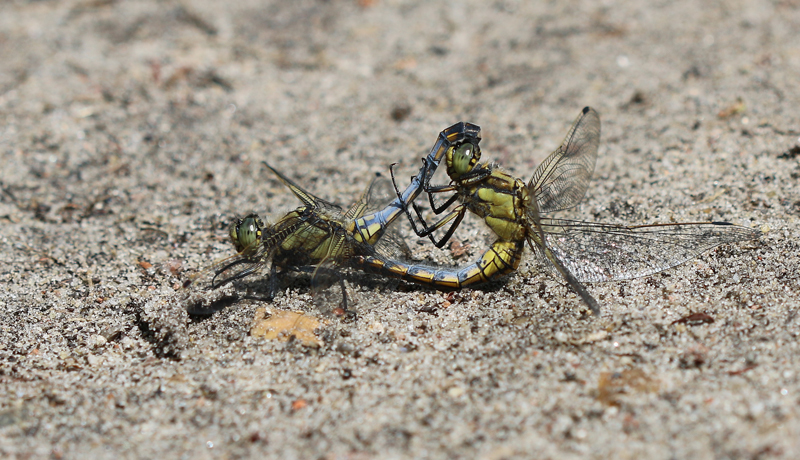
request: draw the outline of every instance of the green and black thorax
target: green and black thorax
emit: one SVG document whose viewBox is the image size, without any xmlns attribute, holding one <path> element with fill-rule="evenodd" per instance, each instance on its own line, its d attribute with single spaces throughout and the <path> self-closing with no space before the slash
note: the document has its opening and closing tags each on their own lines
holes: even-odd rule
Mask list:
<svg viewBox="0 0 800 460">
<path fill-rule="evenodd" d="M 460 201 L 474 213 L 482 218 L 502 241 L 522 241 L 526 234 L 525 218 L 526 219 L 525 205 L 531 202 L 528 189 L 522 181 L 501 170 L 495 165 L 488 163 L 479 163 L 481 152 L 477 143 L 465 142 L 448 150 L 446 157 L 447 172 L 459 196 Z"/>
<path fill-rule="evenodd" d="M 271 255 L 273 263 L 279 267 L 292 267 L 312 265 L 330 258 L 338 260 L 346 259 L 353 256 L 359 246 L 348 242 L 349 237 L 342 221 L 334 216 L 329 216 L 322 210 L 312 206 L 304 205 L 286 214 L 273 225 L 265 226 L 255 213 L 235 222 L 230 231 L 231 239 L 238 251 L 245 255 L 251 254 L 255 256 L 267 257 Z"/>
<path fill-rule="evenodd" d="M 530 202 L 528 189 L 522 181 L 491 165 L 484 165 L 491 172 L 480 181 L 466 186 L 459 186 L 458 191 L 462 200 L 472 212 L 481 217 L 500 239 L 506 241 L 519 241 L 524 240 L 526 233 L 526 219 L 525 204 Z"/>
</svg>

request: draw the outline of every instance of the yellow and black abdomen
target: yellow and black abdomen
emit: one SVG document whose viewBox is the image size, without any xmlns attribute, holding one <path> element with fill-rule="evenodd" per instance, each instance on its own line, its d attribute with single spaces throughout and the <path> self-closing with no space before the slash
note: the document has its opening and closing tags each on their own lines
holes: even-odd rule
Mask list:
<svg viewBox="0 0 800 460">
<path fill-rule="evenodd" d="M 366 271 L 444 289 L 458 289 L 494 280 L 512 272 L 518 268 L 525 242 L 524 238 L 520 241 L 506 241 L 498 240 L 483 254 L 473 263 L 463 267 L 434 267 L 395 260 L 391 260 L 371 255 L 356 257 L 354 261 L 356 266 Z"/>
</svg>

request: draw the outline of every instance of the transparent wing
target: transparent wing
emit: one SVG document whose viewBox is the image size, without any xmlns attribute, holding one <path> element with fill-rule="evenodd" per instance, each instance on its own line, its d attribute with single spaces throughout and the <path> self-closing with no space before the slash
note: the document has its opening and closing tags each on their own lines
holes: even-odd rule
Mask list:
<svg viewBox="0 0 800 460">
<path fill-rule="evenodd" d="M 405 240 L 399 232 L 394 227 L 390 227 L 387 231 L 374 246 L 372 255 L 376 255 L 388 260 L 412 260 L 413 255 Z M 364 251 L 368 253 L 369 251 Z"/>
<path fill-rule="evenodd" d="M 758 230 L 726 223 L 698 223 L 664 224 L 637 226 L 622 226 L 557 219 L 544 219 L 540 220 L 547 245 L 562 264 L 579 282 L 597 282 L 632 279 L 656 273 L 675 266 L 719 245 L 755 239 L 760 235 Z M 533 251 L 542 265 L 548 268 L 552 265 L 540 251 Z"/>
<path fill-rule="evenodd" d="M 376 212 L 386 207 L 397 197 L 391 181 L 387 178 L 378 174 L 373 180 L 365 193 L 359 201 L 364 203 L 361 214 L 352 217 L 357 218 L 370 213 Z M 381 238 L 374 246 L 375 253 L 380 256 L 392 258 L 399 258 L 406 260 L 411 259 L 411 251 L 398 228 L 398 223 L 390 222 L 385 232 Z"/>
<path fill-rule="evenodd" d="M 341 215 L 342 211 L 342 207 L 318 197 L 312 194 L 304 189 L 275 169 L 267 163 L 263 162 L 264 165 L 277 176 L 280 181 L 288 188 L 307 206 L 322 210 L 334 216 Z"/>
<path fill-rule="evenodd" d="M 374 206 L 375 197 L 372 196 L 375 194 L 375 185 L 379 177 L 375 177 L 370 183 L 358 199 L 345 213 L 343 217 L 347 220 L 352 220 L 361 217 L 368 211 L 370 207 Z"/>
<path fill-rule="evenodd" d="M 578 278 L 572 273 L 552 250 L 548 246 L 542 247 L 534 238 L 529 238 L 528 242 L 533 251 L 536 259 L 549 271 L 559 273 L 567 283 L 581 298 L 592 311 L 595 316 L 600 316 L 600 306 L 596 299 L 592 296 Z"/>
<path fill-rule="evenodd" d="M 540 212 L 544 213 L 562 210 L 576 206 L 583 198 L 588 187 L 595 165 L 600 136 L 600 117 L 594 109 L 586 107 L 571 127 L 562 145 L 545 159 L 535 171 L 528 185 L 535 195 Z"/>
<path fill-rule="evenodd" d="M 396 194 L 391 180 L 380 174 L 376 174 L 376 176 L 371 182 L 359 201 L 360 203 L 363 199 L 364 205 L 364 212 L 360 215 L 354 217 L 359 217 L 362 215 L 378 211 L 384 208 L 396 198 Z"/>
<path fill-rule="evenodd" d="M 319 262 L 314 268 L 311 277 L 311 291 L 313 302 L 317 310 L 322 314 L 326 316 L 332 315 L 335 308 L 342 308 L 343 311 L 348 311 L 351 307 L 348 302 L 347 290 L 345 285 L 343 276 L 340 267 L 334 259 L 330 257 Z"/>
</svg>

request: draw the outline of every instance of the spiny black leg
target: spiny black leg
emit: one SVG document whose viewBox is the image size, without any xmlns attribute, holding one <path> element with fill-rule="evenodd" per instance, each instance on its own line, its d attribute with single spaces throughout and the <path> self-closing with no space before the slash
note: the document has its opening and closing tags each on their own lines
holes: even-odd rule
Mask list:
<svg viewBox="0 0 800 460">
<path fill-rule="evenodd" d="M 408 208 L 407 204 L 403 202 L 403 197 L 397 186 L 396 179 L 393 170 L 395 164 L 390 165 L 390 166 L 390 173 L 392 181 L 398 200 L 401 204 L 403 212 L 407 217 L 415 234 L 419 236 L 424 236 L 421 233 L 427 230 L 427 226 L 416 203 L 412 201 L 411 204 L 417 215 L 424 230 L 419 230 L 414 218 Z M 423 160 L 426 165 L 422 168 L 427 168 L 427 163 Z"/>
<path fill-rule="evenodd" d="M 247 259 L 241 259 L 230 263 L 219 270 L 217 272 L 212 280 L 211 289 L 215 289 L 232 282 L 243 278 L 253 273 L 259 269 L 259 264 Z M 235 275 L 217 282 L 216 280 L 218 276 L 233 267 L 245 263 L 254 263 L 254 265 Z"/>
<path fill-rule="evenodd" d="M 342 294 L 342 298 L 341 307 L 344 314 L 345 318 L 350 317 L 356 317 L 356 312 L 348 309 L 347 295 L 346 291 L 346 287 L 343 279 L 340 275 L 338 279 L 339 284 Z"/>
<path fill-rule="evenodd" d="M 437 215 L 442 213 L 458 199 L 459 195 L 458 193 L 454 194 L 449 198 L 446 201 L 443 205 L 437 207 L 433 200 L 433 193 L 441 193 L 454 190 L 453 186 L 447 185 L 449 186 L 444 186 L 432 188 L 427 191 L 432 211 Z"/>
<path fill-rule="evenodd" d="M 403 203 L 403 211 L 407 216 L 414 232 L 421 237 L 429 236 L 432 242 L 441 248 L 447 241 L 453 233 L 454 228 L 448 230 L 448 235 L 440 241 L 438 243 L 432 235 L 434 231 L 442 227 L 443 224 L 449 221 L 453 217 L 445 217 L 436 224 L 432 226 L 428 226 L 418 205 L 412 201 L 411 205 L 423 230 L 420 230 L 407 205 Z M 458 198 L 458 193 L 451 196 L 442 206 L 438 207 L 434 204 L 431 193 L 439 193 L 453 190 L 452 185 L 431 187 L 428 195 L 434 212 L 438 215 L 452 205 Z M 402 200 L 393 171 L 394 164 L 390 166 L 390 171 L 394 188 L 399 200 Z M 463 218 L 463 212 L 459 209 L 460 216 L 454 225 L 457 226 Z"/>
<path fill-rule="evenodd" d="M 460 224 L 464 217 L 467 209 L 464 205 L 460 210 L 455 218 L 455 220 L 448 229 L 445 235 L 437 242 L 433 235 L 433 231 L 437 228 L 434 228 L 429 236 L 431 240 L 437 248 L 442 248 L 449 240 L 452 236 L 456 228 Z"/>
<path fill-rule="evenodd" d="M 475 168 L 459 177 L 459 184 L 463 186 L 475 184 L 482 181 L 493 173 L 491 167 L 485 167 L 483 168 Z"/>
<path fill-rule="evenodd" d="M 278 276 L 277 267 L 273 264 L 271 267 L 269 277 L 267 282 L 267 286 L 268 296 L 271 301 L 274 298 L 278 290 Z"/>
<path fill-rule="evenodd" d="M 415 230 L 418 236 L 423 237 L 427 236 L 439 248 L 443 247 L 450 238 L 459 224 L 463 219 L 468 207 L 464 205 L 460 205 L 432 226 L 426 226 L 424 230 L 420 231 Z M 434 232 L 438 230 L 452 220 L 454 221 L 447 230 L 445 236 L 441 239 L 438 242 L 433 235 Z M 415 212 L 419 213 L 419 209 L 415 208 Z M 423 219 L 422 223 L 425 224 Z"/>
<path fill-rule="evenodd" d="M 394 189 L 414 232 L 420 237 L 428 236 L 431 241 L 440 249 L 447 243 L 462 220 L 466 212 L 466 208 L 462 205 L 458 210 L 443 218 L 432 226 L 428 226 L 422 214 L 420 207 L 413 201 L 410 204 L 423 230 L 419 228 L 407 204 L 402 202 L 402 196 L 397 186 L 396 179 L 393 171 L 394 163 L 390 167 L 390 172 Z M 423 189 L 428 195 L 429 201 L 432 209 L 435 214 L 439 215 L 457 201 L 459 194 L 457 193 L 448 198 L 443 205 L 437 206 L 433 199 L 433 194 L 457 190 L 455 186 L 451 184 L 442 186 L 431 186 L 428 184 L 423 184 Z M 455 221 L 448 229 L 444 237 L 437 241 L 433 233 L 455 217 Z M 422 174 L 424 177 L 429 165 L 427 161 L 423 159 L 424 164 Z"/>
</svg>

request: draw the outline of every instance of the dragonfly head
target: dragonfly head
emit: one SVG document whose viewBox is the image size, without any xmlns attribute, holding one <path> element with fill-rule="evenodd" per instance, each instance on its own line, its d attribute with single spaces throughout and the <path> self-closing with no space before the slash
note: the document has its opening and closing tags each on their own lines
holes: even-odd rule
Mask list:
<svg viewBox="0 0 800 460">
<path fill-rule="evenodd" d="M 264 227 L 263 221 L 255 214 L 249 214 L 243 219 L 238 219 L 230 226 L 229 235 L 237 251 L 241 253 L 252 248 L 256 248 L 262 237 L 262 230 Z"/>
<path fill-rule="evenodd" d="M 480 149 L 477 145 L 470 142 L 466 142 L 452 147 L 451 146 L 446 155 L 447 174 L 453 179 L 456 179 L 472 170 L 480 159 L 481 155 Z"/>
</svg>

